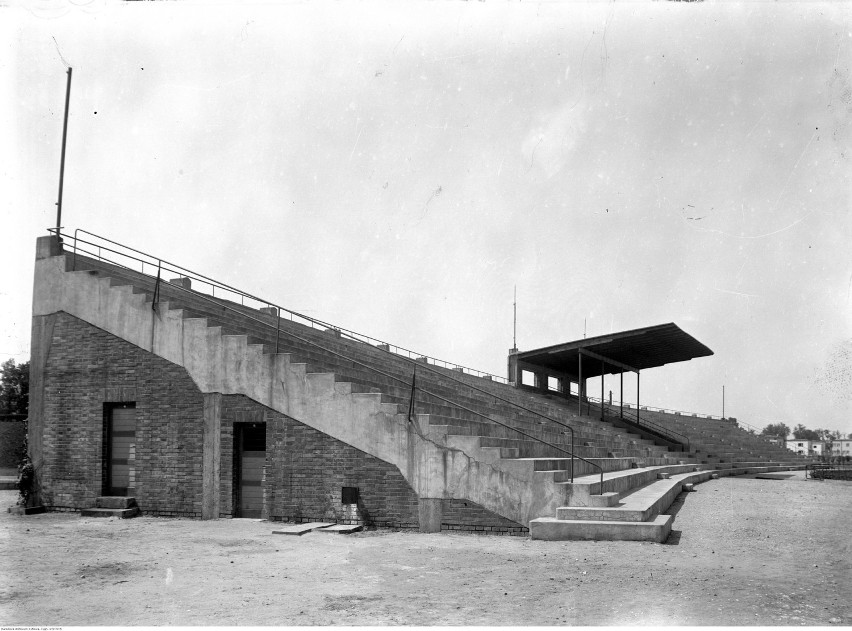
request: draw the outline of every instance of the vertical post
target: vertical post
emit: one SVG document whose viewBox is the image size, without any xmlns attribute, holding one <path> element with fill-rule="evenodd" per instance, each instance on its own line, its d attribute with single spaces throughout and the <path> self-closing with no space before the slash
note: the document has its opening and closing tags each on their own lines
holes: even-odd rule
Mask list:
<svg viewBox="0 0 852 631">
<path fill-rule="evenodd" d="M 408 421 L 413 422 L 414 407 L 415 403 L 416 379 L 416 365 L 415 363 L 412 378 L 411 394 L 410 398 L 408 414 Z"/>
<path fill-rule="evenodd" d="M 276 310 L 276 340 L 275 353 L 278 354 L 279 352 L 279 348 L 280 326 L 280 308 Z"/>
<path fill-rule="evenodd" d="M 63 193 L 66 146 L 68 117 L 69 109 L 72 68 L 69 67 L 67 73 L 67 82 L 65 106 L 61 152 L 61 157 L 57 208 L 57 216 L 56 220 L 57 238 L 60 243 L 62 240 L 59 231 L 61 227 L 62 199 Z"/>
<path fill-rule="evenodd" d="M 637 417 L 637 421 L 639 420 L 640 400 L 640 375 L 639 371 L 636 372 L 637 376 L 637 408 L 636 413 Z"/>
<path fill-rule="evenodd" d="M 624 403 L 623 398 L 624 400 L 623 391 L 623 369 L 620 373 L 620 417 L 623 421 L 623 411 Z"/>
<path fill-rule="evenodd" d="M 582 362 L 582 352 L 578 352 L 578 357 L 579 368 L 578 373 L 578 414 L 582 415 L 582 409 L 583 385 Z"/>
<path fill-rule="evenodd" d="M 513 349 L 517 352 L 516 334 L 517 312 L 516 287 L 516 284 L 514 288 L 513 309 Z"/>
<path fill-rule="evenodd" d="M 601 420 L 603 421 L 605 417 L 604 410 L 604 405 L 605 389 L 604 378 L 605 364 L 603 360 L 601 362 Z"/>
</svg>

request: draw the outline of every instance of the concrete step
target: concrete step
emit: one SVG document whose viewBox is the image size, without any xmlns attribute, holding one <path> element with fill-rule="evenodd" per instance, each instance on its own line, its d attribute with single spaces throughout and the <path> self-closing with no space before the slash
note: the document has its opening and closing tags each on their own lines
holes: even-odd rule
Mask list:
<svg viewBox="0 0 852 631">
<path fill-rule="evenodd" d="M 641 541 L 663 543 L 669 536 L 674 518 L 670 515 L 659 515 L 649 522 L 626 522 L 579 520 L 561 520 L 554 518 L 540 518 L 529 521 L 530 539 L 553 541 L 580 540 Z"/>
<path fill-rule="evenodd" d="M 103 496 L 96 498 L 96 508 L 113 509 L 126 509 L 136 507 L 137 505 L 135 497 L 115 496 Z"/>
<path fill-rule="evenodd" d="M 135 517 L 140 512 L 138 507 L 133 507 L 131 508 L 118 509 L 108 508 L 91 508 L 81 510 L 81 517 L 114 517 L 123 519 Z"/>
</svg>

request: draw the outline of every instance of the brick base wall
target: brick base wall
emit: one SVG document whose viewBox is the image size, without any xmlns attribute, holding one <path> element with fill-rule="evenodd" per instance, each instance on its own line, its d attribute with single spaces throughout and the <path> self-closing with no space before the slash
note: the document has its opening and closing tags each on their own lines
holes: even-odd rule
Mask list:
<svg viewBox="0 0 852 631">
<path fill-rule="evenodd" d="M 451 531 L 464 531 L 482 534 L 493 534 L 523 536 L 528 534 L 529 530 L 518 523 L 503 517 L 469 500 L 447 499 L 442 502 L 443 519 L 441 529 Z"/>
<path fill-rule="evenodd" d="M 44 404 L 43 463 L 37 473 L 42 483 L 42 504 L 55 509 L 79 509 L 92 507 L 103 491 L 103 471 L 105 403 L 136 402 L 136 466 L 137 502 L 145 514 L 199 517 L 201 509 L 202 395 L 184 369 L 70 315 L 59 313 L 52 316 L 54 324 L 44 376 Z"/>
<path fill-rule="evenodd" d="M 299 523 L 314 521 L 330 521 L 340 523 L 360 523 L 372 526 L 396 528 L 419 528 L 417 495 L 396 467 L 243 396 L 229 395 L 222 398 L 221 475 L 220 481 L 222 516 L 233 514 L 233 427 L 235 423 L 266 423 L 267 464 L 265 468 L 264 497 L 268 520 Z M 343 505 L 341 492 L 343 487 L 358 487 L 360 500 L 357 505 Z"/>
</svg>

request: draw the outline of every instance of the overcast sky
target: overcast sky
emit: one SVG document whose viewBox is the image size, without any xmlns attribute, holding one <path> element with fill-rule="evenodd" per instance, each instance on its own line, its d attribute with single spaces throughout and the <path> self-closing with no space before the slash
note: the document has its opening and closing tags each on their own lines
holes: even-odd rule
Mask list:
<svg viewBox="0 0 852 631">
<path fill-rule="evenodd" d="M 31 10 L 1 7 L 3 281 L 0 287 L 0 359 L 28 360 L 35 238 L 54 224 L 67 63 L 74 67 L 62 222 L 122 241 L 318 318 L 442 359 L 503 375 L 512 337 L 512 293 L 518 285 L 518 348 L 525 350 L 582 338 L 621 330 L 673 322 L 715 351 L 715 355 L 642 373 L 643 403 L 719 415 L 726 385 L 726 413 L 759 427 L 774 421 L 852 431 L 850 152 L 852 101 L 850 4 L 570 3 L 436 2 L 287 5 L 283 6 L 71 3 L 45 0 Z M 625 399 L 635 401 L 635 378 L 628 377 Z"/>
</svg>

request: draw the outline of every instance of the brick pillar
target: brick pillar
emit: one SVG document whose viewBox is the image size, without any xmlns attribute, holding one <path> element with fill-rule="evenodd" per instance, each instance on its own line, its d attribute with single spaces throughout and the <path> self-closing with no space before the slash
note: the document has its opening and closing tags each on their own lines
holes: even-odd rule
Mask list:
<svg viewBox="0 0 852 631">
<path fill-rule="evenodd" d="M 32 317 L 29 404 L 29 416 L 27 424 L 28 454 L 35 468 L 35 477 L 33 493 L 30 497 L 29 506 L 38 506 L 42 504 L 41 491 L 41 470 L 44 463 L 43 441 L 45 424 L 44 403 L 44 374 L 52 340 L 56 315 L 52 314 L 44 316 L 36 316 Z M 56 236 L 37 237 L 36 261 L 63 254 L 62 245 Z"/>
<path fill-rule="evenodd" d="M 202 460 L 202 520 L 218 519 L 220 512 L 221 427 L 221 403 L 222 395 L 218 393 L 204 393 L 203 398 L 203 439 Z"/>
</svg>

